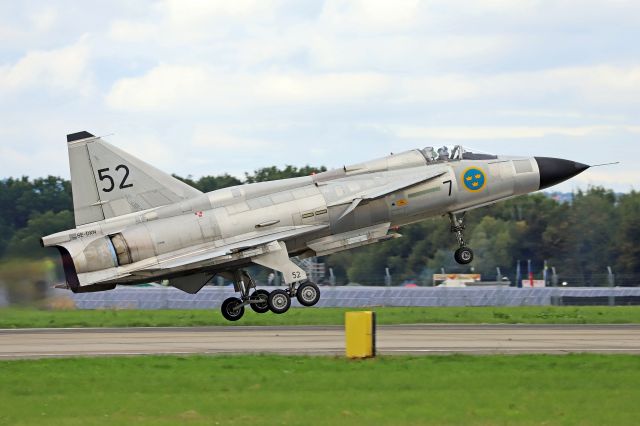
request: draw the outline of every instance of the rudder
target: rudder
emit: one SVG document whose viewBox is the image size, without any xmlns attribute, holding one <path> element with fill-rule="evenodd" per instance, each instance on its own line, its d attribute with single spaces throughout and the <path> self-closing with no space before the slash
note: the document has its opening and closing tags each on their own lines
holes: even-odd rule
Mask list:
<svg viewBox="0 0 640 426">
<path fill-rule="evenodd" d="M 157 169 L 86 131 L 67 135 L 75 221 L 77 226 L 152 208 L 174 203 L 202 195 L 200 191 Z"/>
</svg>

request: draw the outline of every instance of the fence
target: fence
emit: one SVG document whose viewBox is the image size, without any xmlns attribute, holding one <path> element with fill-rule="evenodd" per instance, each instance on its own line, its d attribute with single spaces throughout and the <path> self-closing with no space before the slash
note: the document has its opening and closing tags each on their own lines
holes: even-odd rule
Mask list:
<svg viewBox="0 0 640 426">
<path fill-rule="evenodd" d="M 405 288 L 367 287 L 321 287 L 322 297 L 317 307 L 350 307 L 354 308 L 378 306 L 431 307 L 458 306 L 546 306 L 558 304 L 562 297 L 569 298 L 618 298 L 640 298 L 640 288 L 511 288 L 507 287 L 483 288 L 454 288 L 432 287 Z M 132 288 L 122 287 L 111 291 L 96 293 L 75 294 L 62 290 L 56 290 L 54 295 L 72 298 L 79 309 L 115 308 L 148 309 L 218 309 L 225 298 L 237 295 L 231 288 L 206 287 L 194 296 L 173 288 Z M 293 306 L 299 306 L 294 299 Z"/>
<path fill-rule="evenodd" d="M 615 274 L 611 275 L 603 273 L 601 274 L 582 275 L 578 274 L 558 274 L 555 278 L 556 286 L 577 287 L 609 287 L 613 281 L 615 286 L 622 287 L 636 287 L 640 286 L 640 275 L 636 274 Z M 401 277 L 397 275 L 386 276 L 383 269 L 379 275 L 362 275 L 353 281 L 357 283 L 366 286 L 383 286 L 388 281 L 392 286 L 399 285 L 406 283 L 414 283 L 420 286 L 432 286 L 434 282 L 432 273 L 416 277 Z M 510 273 L 500 274 L 481 274 L 482 281 L 496 281 L 504 279 L 510 284 L 515 286 L 515 275 Z M 447 270 L 446 275 L 460 274 L 468 275 L 470 272 L 461 268 L 458 270 Z M 554 282 L 554 278 L 550 272 L 547 281 L 547 286 L 552 287 Z M 528 276 L 525 270 L 521 277 L 524 286 L 528 280 Z M 349 281 L 342 277 L 337 280 L 338 284 L 344 285 Z M 534 280 L 542 280 L 543 276 L 541 272 L 534 275 Z"/>
</svg>

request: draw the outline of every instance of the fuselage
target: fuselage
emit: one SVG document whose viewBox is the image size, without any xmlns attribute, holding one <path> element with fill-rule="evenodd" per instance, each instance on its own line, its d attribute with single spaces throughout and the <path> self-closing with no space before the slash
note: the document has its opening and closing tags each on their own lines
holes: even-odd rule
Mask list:
<svg viewBox="0 0 640 426">
<path fill-rule="evenodd" d="M 315 255 L 311 242 L 365 228 L 387 223 L 394 227 L 421 221 L 429 217 L 464 211 L 537 190 L 541 184 L 540 169 L 535 157 L 472 156 L 441 160 L 428 157 L 422 150 L 413 150 L 383 158 L 306 177 L 243 185 L 217 190 L 181 202 L 128 214 L 84 225 L 43 238 L 43 245 L 59 247 L 66 263 L 65 269 L 72 266 L 78 276 L 80 286 L 98 283 L 105 285 L 145 282 L 202 271 L 216 272 L 249 263 L 246 257 L 219 265 L 214 262 L 201 261 L 196 267 L 177 267 L 171 270 L 130 273 L 150 267 L 164 259 L 180 257 L 201 249 L 235 245 L 241 250 L 243 240 L 269 236 L 269 231 L 309 225 L 324 225 L 305 235 L 288 238 L 286 244 L 289 255 Z M 438 176 L 392 190 L 397 183 L 411 182 L 413 177 L 422 176 L 427 171 Z M 361 195 L 374 193 L 377 188 L 392 188 L 389 192 L 367 198 Z M 353 200 L 361 200 L 346 214 Z M 340 251 L 342 245 L 329 250 Z"/>
</svg>

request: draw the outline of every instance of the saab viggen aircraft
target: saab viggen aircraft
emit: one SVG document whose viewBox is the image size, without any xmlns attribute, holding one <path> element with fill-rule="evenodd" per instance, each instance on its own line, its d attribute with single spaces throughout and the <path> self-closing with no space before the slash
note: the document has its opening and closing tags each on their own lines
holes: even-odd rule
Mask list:
<svg viewBox="0 0 640 426">
<path fill-rule="evenodd" d="M 473 261 L 473 253 L 464 240 L 464 213 L 469 210 L 552 186 L 585 171 L 590 166 L 572 161 L 545 157 L 506 157 L 471 152 L 463 146 L 417 149 L 305 177 L 242 185 L 203 193 L 83 130 L 67 137 L 76 228 L 42 238 L 42 246 L 57 248 L 61 254 L 67 287 L 75 293 L 110 290 L 117 286 L 165 280 L 172 286 L 191 294 L 196 293 L 217 274 L 232 280 L 238 296 L 226 299 L 221 307 L 224 318 L 233 321 L 241 318 L 247 305 L 257 313 L 273 312 L 279 314 L 288 311 L 293 296 L 304 306 L 314 306 L 320 298 L 320 289 L 290 257 L 322 256 L 398 237 L 393 229 L 434 216 L 447 215 L 459 246 L 454 257 L 461 265 Z M 252 264 L 282 272 L 286 287 L 270 291 L 258 288 L 245 269 Z"/>
</svg>

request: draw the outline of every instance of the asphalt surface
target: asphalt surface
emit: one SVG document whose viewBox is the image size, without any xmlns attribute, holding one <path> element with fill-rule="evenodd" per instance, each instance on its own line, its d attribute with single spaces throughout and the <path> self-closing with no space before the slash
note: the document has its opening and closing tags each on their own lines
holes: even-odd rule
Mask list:
<svg viewBox="0 0 640 426">
<path fill-rule="evenodd" d="M 339 326 L 256 327 L 231 326 L 227 327 L 160 328 L 112 328 L 0 330 L 0 359 L 82 356 L 102 356 L 164 354 L 227 354 L 260 353 L 314 355 L 343 355 L 345 346 L 344 328 Z M 396 354 L 429 355 L 458 353 L 469 354 L 523 354 L 538 353 L 555 354 L 578 353 L 623 353 L 640 354 L 640 325 L 407 325 L 403 326 L 378 326 L 377 331 L 377 348 L 379 354 L 390 355 Z"/>
</svg>

